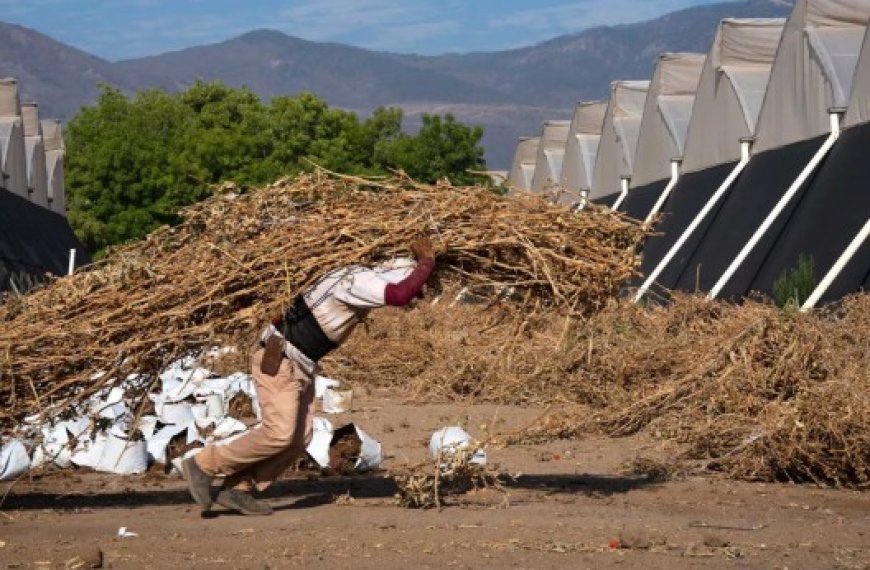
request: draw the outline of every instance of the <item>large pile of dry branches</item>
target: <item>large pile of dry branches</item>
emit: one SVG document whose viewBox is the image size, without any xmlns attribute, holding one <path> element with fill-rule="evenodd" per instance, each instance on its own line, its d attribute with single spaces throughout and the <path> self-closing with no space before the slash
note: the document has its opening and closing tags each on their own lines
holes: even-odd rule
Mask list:
<svg viewBox="0 0 870 570">
<path fill-rule="evenodd" d="M 325 363 L 330 374 L 357 382 L 393 386 L 416 402 L 433 399 L 551 406 L 553 411 L 511 439 L 528 442 L 580 436 L 595 432 L 621 436 L 641 431 L 684 444 L 685 459 L 739 478 L 804 481 L 867 488 L 870 484 L 870 356 L 865 343 L 870 326 L 870 295 L 848 298 L 838 309 L 816 314 L 804 314 L 749 300 L 740 306 L 679 295 L 668 307 L 642 307 L 617 302 L 588 318 L 573 318 L 546 308 L 520 310 L 506 303 L 492 306 L 456 305 L 445 311 L 440 303 L 411 312 L 385 312 L 372 318 L 367 334 L 358 334 L 348 347 Z M 365 357 L 376 350 L 378 359 Z"/>
<path fill-rule="evenodd" d="M 281 312 L 299 291 L 326 271 L 348 264 L 371 262 L 408 254 L 408 245 L 423 234 L 432 238 L 437 254 L 437 275 L 444 281 L 497 292 L 512 291 L 516 305 L 557 307 L 564 313 L 591 314 L 600 308 L 635 269 L 634 247 L 645 230 L 620 216 L 601 210 L 578 216 L 535 197 L 502 198 L 485 188 L 419 184 L 405 178 L 368 181 L 316 172 L 248 193 L 228 191 L 184 211 L 182 225 L 157 231 L 141 241 L 116 249 L 103 261 L 81 273 L 55 281 L 37 292 L 0 303 L 0 427 L 5 432 L 29 412 L 55 412 L 101 388 L 107 379 L 122 379 L 132 374 L 154 375 L 170 361 L 213 345 L 251 343 L 266 317 Z"/>
</svg>

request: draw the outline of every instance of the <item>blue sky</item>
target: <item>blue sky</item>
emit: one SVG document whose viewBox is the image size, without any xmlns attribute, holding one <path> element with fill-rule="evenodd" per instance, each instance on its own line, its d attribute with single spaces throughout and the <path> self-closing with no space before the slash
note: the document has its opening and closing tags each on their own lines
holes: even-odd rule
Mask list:
<svg viewBox="0 0 870 570">
<path fill-rule="evenodd" d="M 438 54 L 450 52 L 493 51 L 528 45 L 594 26 L 640 21 L 693 5 L 712 3 L 717 0 L 437 0 L 300 0 L 296 1 L 250 0 L 0 0 L 0 21 L 21 24 L 93 54 L 111 61 L 161 53 L 225 40 L 254 29 L 267 28 L 311 40 L 339 42 L 372 49 L 407 53 Z"/>
</svg>

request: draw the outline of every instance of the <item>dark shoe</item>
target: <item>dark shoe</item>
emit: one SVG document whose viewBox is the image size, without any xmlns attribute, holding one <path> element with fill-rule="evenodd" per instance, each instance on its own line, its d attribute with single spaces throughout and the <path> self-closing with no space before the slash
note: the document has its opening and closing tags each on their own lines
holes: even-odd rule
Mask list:
<svg viewBox="0 0 870 570">
<path fill-rule="evenodd" d="M 261 362 L 261 371 L 268 376 L 274 376 L 279 372 L 281 361 L 284 355 L 284 339 L 279 335 L 273 334 L 266 340 L 263 354 Z"/>
<path fill-rule="evenodd" d="M 255 498 L 249 494 L 236 489 L 222 489 L 216 497 L 215 502 L 222 506 L 245 515 L 271 515 L 273 511 L 272 507 L 264 501 Z"/>
<path fill-rule="evenodd" d="M 188 483 L 189 491 L 193 499 L 205 510 L 209 509 L 212 505 L 211 488 L 213 477 L 204 472 L 197 464 L 192 456 L 182 461 L 182 474 L 184 478 Z"/>
</svg>

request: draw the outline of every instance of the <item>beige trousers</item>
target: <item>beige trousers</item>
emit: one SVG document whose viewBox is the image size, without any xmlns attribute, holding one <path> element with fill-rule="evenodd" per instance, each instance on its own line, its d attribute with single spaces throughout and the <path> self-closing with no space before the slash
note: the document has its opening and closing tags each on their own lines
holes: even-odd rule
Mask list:
<svg viewBox="0 0 870 570">
<path fill-rule="evenodd" d="M 280 476 L 294 461 L 300 457 L 311 440 L 314 405 L 314 378 L 306 373 L 291 359 L 284 358 L 276 375 L 269 376 L 260 371 L 263 352 L 261 348 L 252 356 L 252 370 L 261 409 L 261 423 L 238 438 L 226 443 L 208 445 L 194 458 L 199 467 L 209 475 L 226 475 L 225 486 L 248 491 L 255 487 L 262 491 Z"/>
</svg>

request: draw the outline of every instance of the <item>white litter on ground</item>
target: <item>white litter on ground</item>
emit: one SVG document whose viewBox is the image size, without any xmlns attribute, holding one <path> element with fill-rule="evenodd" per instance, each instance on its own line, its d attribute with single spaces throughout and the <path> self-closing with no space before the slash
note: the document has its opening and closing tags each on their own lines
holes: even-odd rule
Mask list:
<svg viewBox="0 0 870 570">
<path fill-rule="evenodd" d="M 228 442 L 250 429 L 245 423 L 229 415 L 231 399 L 242 393 L 250 399 L 256 418 L 260 419 L 260 408 L 253 378 L 241 371 L 222 378 L 200 366 L 198 358 L 189 355 L 171 364 L 157 376 L 159 391 L 147 394 L 154 406 L 154 415 L 145 415 L 137 419 L 126 392 L 150 384 L 150 379 L 142 375 L 132 375 L 120 382 L 107 378 L 105 388 L 78 406 L 78 417 L 51 418 L 41 422 L 39 417 L 28 417 L 17 429 L 16 438 L 2 442 L 0 449 L 0 480 L 17 478 L 32 468 L 50 466 L 58 468 L 83 467 L 120 475 L 143 473 L 152 463 L 171 464 L 170 472 L 179 475 L 180 460 L 197 453 L 204 444 Z M 320 467 L 329 467 L 329 448 L 334 432 L 332 424 L 324 418 L 314 417 L 314 436 L 307 451 Z M 336 391 L 342 382 L 321 376 L 315 376 L 316 397 L 332 392 L 337 396 L 324 409 L 346 411 L 350 409 L 351 391 Z M 380 444 L 356 427 L 364 449 L 357 464 L 358 471 L 378 468 L 383 459 Z M 205 354 L 213 356 L 229 352 L 230 348 L 213 348 Z M 170 447 L 174 443 L 177 454 L 179 444 L 185 451 L 178 457 L 170 457 Z M 105 374 L 97 371 L 91 378 L 102 378 Z"/>
<path fill-rule="evenodd" d="M 433 433 L 430 439 L 429 449 L 431 457 L 436 460 L 446 456 L 450 456 L 460 453 L 469 453 L 469 463 L 481 465 L 485 465 L 487 461 L 486 452 L 481 448 L 474 449 L 474 441 L 472 437 L 460 427 L 456 426 L 452 426 L 443 428 Z"/>
</svg>

